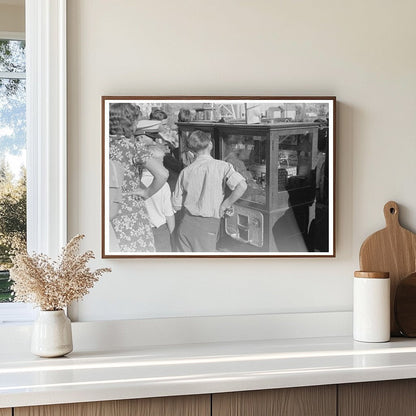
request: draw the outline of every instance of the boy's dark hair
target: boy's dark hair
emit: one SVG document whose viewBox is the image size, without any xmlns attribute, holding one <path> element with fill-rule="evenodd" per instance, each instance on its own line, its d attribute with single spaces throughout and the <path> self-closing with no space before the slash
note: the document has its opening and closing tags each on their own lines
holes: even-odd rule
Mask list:
<svg viewBox="0 0 416 416">
<path fill-rule="evenodd" d="M 150 120 L 163 120 L 168 118 L 167 113 L 160 109 L 152 109 L 151 113 L 149 117 Z"/>
<path fill-rule="evenodd" d="M 192 116 L 191 115 L 191 111 L 188 109 L 182 108 L 179 110 L 178 117 L 178 121 L 181 122 L 187 122 L 191 121 Z"/>
<path fill-rule="evenodd" d="M 187 148 L 192 151 L 196 153 L 202 150 L 206 149 L 211 141 L 211 137 L 209 133 L 204 132 L 200 130 L 195 130 L 187 137 L 186 142 Z"/>
</svg>

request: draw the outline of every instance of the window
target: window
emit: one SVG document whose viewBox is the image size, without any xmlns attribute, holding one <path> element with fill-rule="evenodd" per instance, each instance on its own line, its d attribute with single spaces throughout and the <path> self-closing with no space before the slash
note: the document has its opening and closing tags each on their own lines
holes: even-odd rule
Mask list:
<svg viewBox="0 0 416 416">
<path fill-rule="evenodd" d="M 27 250 L 40 252 L 55 257 L 66 242 L 66 96 L 66 0 L 43 1 L 35 0 L 25 0 L 27 85 L 23 75 L 24 71 L 11 71 L 14 77 L 22 77 L 22 83 L 26 84 L 26 130 L 27 152 L 26 158 L 27 176 Z M 32 305 L 13 303 L 0 303 L 0 324 L 21 321 L 33 320 L 34 313 Z M 0 39 L 14 39 L 0 32 Z M 16 40 L 24 40 L 22 36 Z"/>
<path fill-rule="evenodd" d="M 9 34 L 8 39 L 0 38 L 0 302 L 3 303 L 12 301 L 8 269 L 11 265 L 10 254 L 13 246 L 26 244 L 26 63 L 25 42 L 20 35 Z"/>
<path fill-rule="evenodd" d="M 5 323 L 31 320 L 33 316 L 33 310 L 31 305 L 19 304 L 11 304 L 12 296 L 10 285 L 8 268 L 10 267 L 10 252 L 12 245 L 17 243 L 26 244 L 26 229 L 27 224 L 26 207 L 26 71 L 26 46 L 23 34 L 15 33 L 0 33 L 0 324 Z"/>
</svg>

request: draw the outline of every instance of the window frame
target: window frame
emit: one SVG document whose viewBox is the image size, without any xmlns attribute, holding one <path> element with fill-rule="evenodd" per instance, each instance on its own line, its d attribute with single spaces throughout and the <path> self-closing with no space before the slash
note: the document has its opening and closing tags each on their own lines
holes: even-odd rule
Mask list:
<svg viewBox="0 0 416 416">
<path fill-rule="evenodd" d="M 26 21 L 24 34 L 16 32 L 14 36 L 23 36 L 26 41 L 26 56 L 27 104 L 26 108 L 27 142 L 27 243 L 29 252 L 41 252 L 55 258 L 67 241 L 67 101 L 66 42 L 66 0 L 25 0 L 25 17 Z M 0 323 L 12 323 L 33 320 L 35 314 L 31 305 L 15 303 L 5 303 L 0 305 Z M 12 32 L 1 32 L 2 35 L 13 36 Z"/>
</svg>

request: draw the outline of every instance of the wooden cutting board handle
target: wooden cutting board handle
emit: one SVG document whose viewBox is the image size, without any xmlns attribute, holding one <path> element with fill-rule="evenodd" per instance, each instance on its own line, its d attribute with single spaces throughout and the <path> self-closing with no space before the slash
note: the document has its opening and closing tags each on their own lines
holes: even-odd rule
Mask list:
<svg viewBox="0 0 416 416">
<path fill-rule="evenodd" d="M 397 203 L 393 201 L 388 201 L 384 206 L 384 214 L 386 223 L 386 227 L 401 227 L 399 220 L 399 207 Z"/>
<path fill-rule="evenodd" d="M 395 321 L 394 314 L 394 301 L 397 287 L 401 280 L 416 270 L 416 234 L 414 234 L 400 225 L 399 216 L 399 207 L 397 203 L 393 201 L 388 201 L 384 207 L 384 213 L 386 224 L 386 228 L 378 231 L 368 237 L 361 246 L 359 259 L 360 263 L 360 269 L 363 271 L 381 271 L 390 273 L 391 291 L 391 334 L 394 336 L 400 335 L 399 329 Z"/>
</svg>

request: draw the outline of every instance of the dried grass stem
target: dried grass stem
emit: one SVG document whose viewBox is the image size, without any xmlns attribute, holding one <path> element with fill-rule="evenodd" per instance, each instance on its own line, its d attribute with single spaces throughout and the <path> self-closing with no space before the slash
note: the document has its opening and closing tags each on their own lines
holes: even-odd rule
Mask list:
<svg viewBox="0 0 416 416">
<path fill-rule="evenodd" d="M 89 251 L 78 255 L 80 242 L 85 235 L 76 235 L 63 249 L 58 261 L 54 261 L 44 254 L 35 254 L 29 255 L 26 250 L 16 254 L 12 260 L 13 266 L 10 271 L 10 277 L 13 282 L 12 288 L 15 294 L 14 301 L 33 303 L 43 310 L 60 310 L 67 306 L 73 301 L 78 300 L 86 295 L 103 273 L 112 271 L 108 268 L 102 268 L 92 271 L 87 265 L 88 261 L 94 258 L 93 252 Z"/>
</svg>

